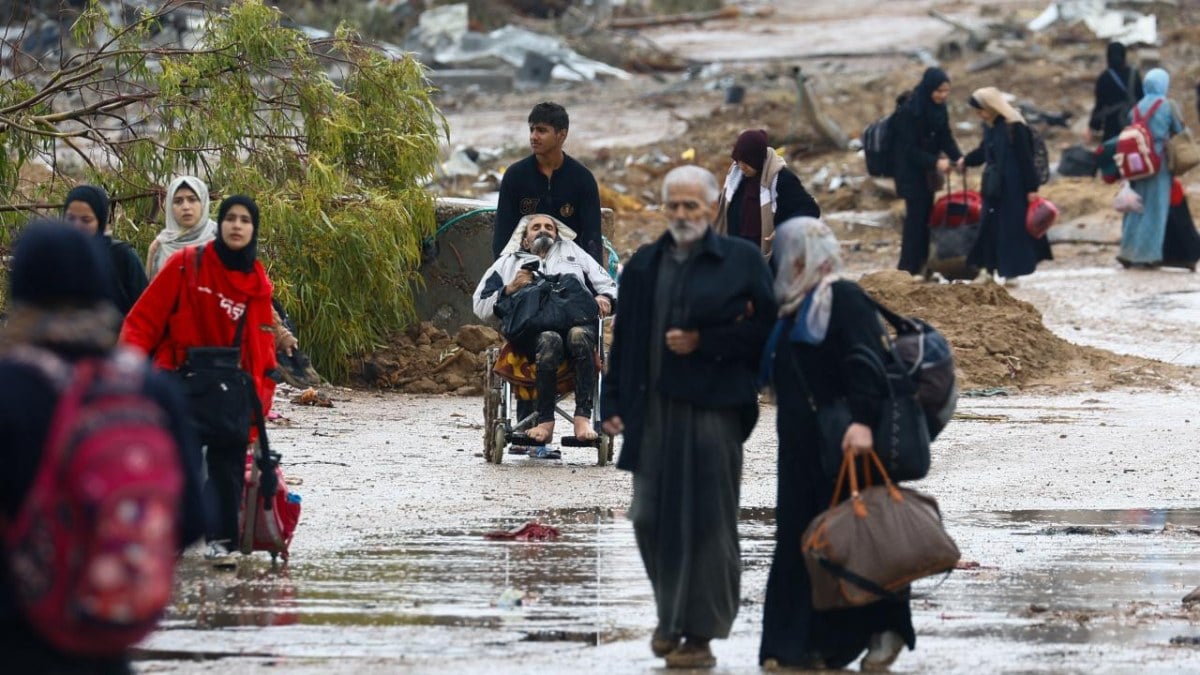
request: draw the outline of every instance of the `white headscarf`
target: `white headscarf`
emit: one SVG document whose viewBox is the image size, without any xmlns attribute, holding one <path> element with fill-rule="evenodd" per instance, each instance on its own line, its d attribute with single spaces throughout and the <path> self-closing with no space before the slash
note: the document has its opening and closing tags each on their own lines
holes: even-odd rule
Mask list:
<svg viewBox="0 0 1200 675">
<path fill-rule="evenodd" d="M 501 256 L 522 250 L 522 242 L 529 222 L 534 218 L 540 216 L 548 218 L 554 222 L 560 239 L 574 241 L 577 235 L 572 229 L 556 218 L 547 214 L 536 213 L 524 216 L 518 222 L 507 244 L 501 252 Z"/>
<path fill-rule="evenodd" d="M 805 316 L 801 317 L 805 322 L 808 334 L 819 343 L 826 336 L 832 309 L 832 283 L 839 279 L 843 264 L 838 241 L 828 226 L 818 219 L 807 217 L 796 217 L 781 223 L 775 231 L 773 256 L 778 264 L 775 283 L 775 294 L 780 306 L 779 315 L 785 317 L 796 313 L 809 293 L 813 291 L 813 299 Z M 803 270 L 797 274 L 796 261 L 803 262 Z"/>
<path fill-rule="evenodd" d="M 153 278 L 161 268 L 162 264 L 174 253 L 186 247 L 206 243 L 216 238 L 218 229 L 216 223 L 209 218 L 211 205 L 207 186 L 201 179 L 191 176 L 179 176 L 168 185 L 164 204 L 165 216 L 165 228 L 156 236 L 157 248 L 148 265 L 149 276 Z M 175 195 L 180 187 L 186 187 L 195 192 L 201 204 L 200 217 L 196 226 L 185 230 L 175 219 L 172 206 Z"/>
</svg>

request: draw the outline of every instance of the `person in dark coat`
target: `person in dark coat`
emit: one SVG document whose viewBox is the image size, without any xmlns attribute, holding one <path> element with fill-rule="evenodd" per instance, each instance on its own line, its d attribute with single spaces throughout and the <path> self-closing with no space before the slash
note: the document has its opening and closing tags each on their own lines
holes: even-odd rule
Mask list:
<svg viewBox="0 0 1200 675">
<path fill-rule="evenodd" d="M 1108 44 L 1106 53 L 1107 69 L 1097 77 L 1094 89 L 1095 102 L 1088 126 L 1089 141 L 1101 143 L 1115 137 L 1130 122 L 1129 115 L 1130 110 L 1144 95 L 1142 79 L 1137 69 L 1127 64 L 1126 46 L 1118 42 L 1113 42 Z"/>
<path fill-rule="evenodd" d="M 101 187 L 93 185 L 81 185 L 72 189 L 67 195 L 63 210 L 63 218 L 86 234 L 91 234 L 101 239 L 109 253 L 115 288 L 115 298 L 116 306 L 122 317 L 126 315 L 148 285 L 148 279 L 142 262 L 130 244 L 112 238 L 107 231 L 110 214 L 110 202 L 107 192 Z"/>
<path fill-rule="evenodd" d="M 820 217 L 820 207 L 773 147 L 769 147 L 766 130 L 757 129 L 741 132 L 731 154 L 733 162 L 728 172 L 718 205 L 718 213 L 714 228 L 718 233 L 742 238 L 760 247 L 764 254 L 770 254 L 775 223 L 797 216 Z"/>
<path fill-rule="evenodd" d="M 743 240 L 716 234 L 710 226 L 719 192 L 715 176 L 698 166 L 675 167 L 664 179 L 663 198 L 670 221 L 665 235 L 634 253 L 621 275 L 621 312 L 616 322 L 608 376 L 602 389 L 601 412 L 605 433 L 625 435 L 617 467 L 633 472 L 633 495 L 629 515 L 655 597 L 658 622 L 650 649 L 670 667 L 714 667 L 709 640 L 727 637 L 740 604 L 741 565 L 738 534 L 742 447 L 758 416 L 755 376 L 761 350 L 776 312 L 768 270 L 760 249 Z"/>
<path fill-rule="evenodd" d="M 759 383 L 772 385 L 777 399 L 778 456 L 777 460 L 776 545 L 767 584 L 759 662 L 766 669 L 840 669 L 868 650 L 861 665 L 863 671 L 887 670 L 904 646 L 916 647 L 908 598 L 884 600 L 850 610 L 816 611 L 812 605 L 812 584 L 800 550 L 801 537 L 812 521 L 831 505 L 835 484 L 819 457 L 820 433 L 810 399 L 818 405 L 845 397 L 853 420 L 842 440 L 843 452 L 853 455 L 872 448 L 872 424 L 878 417 L 887 384 L 860 360 L 848 358 L 855 349 L 874 350 L 883 358 L 884 331 L 873 303 L 856 283 L 838 277 L 842 266 L 838 241 L 826 225 L 816 219 L 800 218 L 784 222 L 777 230 L 775 253 L 778 271 L 774 286 L 779 316 L 764 351 Z"/>
<path fill-rule="evenodd" d="M 120 316 L 112 305 L 111 274 L 107 253 L 96 241 L 62 222 L 31 223 L 16 242 L 9 279 L 9 316 L 0 333 L 0 435 L 3 440 L 4 471 L 0 473 L 0 522 L 15 520 L 41 462 L 59 394 L 49 378 L 37 366 L 17 358 L 9 351 L 21 346 L 42 349 L 68 364 L 110 354 L 115 346 Z M 127 658 L 100 659 L 63 653 L 44 640 L 20 614 L 9 574 L 0 575 L 0 644 L 7 673 L 103 674 L 132 672 Z M 199 481 L 200 453 L 180 395 L 165 376 L 147 372 L 143 391 L 166 411 L 184 471 L 184 491 L 179 517 L 180 548 L 198 539 L 204 533 L 205 519 Z M 0 559 L 7 561 L 9 555 L 0 539 Z"/>
<path fill-rule="evenodd" d="M 579 162 L 562 151 L 569 131 L 569 116 L 560 104 L 544 102 L 534 106 L 528 118 L 530 144 L 533 154 L 515 163 L 506 170 L 501 182 L 494 224 L 492 248 L 494 258 L 499 258 L 519 220 L 524 216 L 539 213 L 551 215 L 564 223 L 578 235 L 576 243 L 603 266 L 608 267 L 602 241 L 599 190 L 593 174 Z"/>
<path fill-rule="evenodd" d="M 914 274 L 925 273 L 930 240 L 928 220 L 934 203 L 934 197 L 942 182 L 942 177 L 962 155 L 951 131 L 945 103 L 950 93 L 950 79 L 943 70 L 931 67 L 926 70 L 921 81 L 908 99 L 895 114 L 893 129 L 895 136 L 894 161 L 894 179 L 897 192 L 905 201 L 905 213 L 899 269 Z"/>
<path fill-rule="evenodd" d="M 1184 187 L 1178 178 L 1173 178 L 1170 201 L 1162 248 L 1162 266 L 1183 268 L 1195 273 L 1197 263 L 1200 259 L 1200 234 L 1197 230 L 1192 216 Z"/>
<path fill-rule="evenodd" d="M 987 165 L 981 180 L 982 220 L 979 235 L 967 259 L 967 263 L 1009 280 L 1033 273 L 1039 261 L 1053 259 L 1047 237 L 1035 239 L 1026 230 L 1027 207 L 1037 196 L 1039 180 L 1032 156 L 1030 132 L 1023 117 L 1006 99 L 1005 95 L 993 86 L 975 90 L 969 101 L 984 123 L 984 135 L 979 147 L 967 154 L 961 164 L 967 166 Z"/>
</svg>

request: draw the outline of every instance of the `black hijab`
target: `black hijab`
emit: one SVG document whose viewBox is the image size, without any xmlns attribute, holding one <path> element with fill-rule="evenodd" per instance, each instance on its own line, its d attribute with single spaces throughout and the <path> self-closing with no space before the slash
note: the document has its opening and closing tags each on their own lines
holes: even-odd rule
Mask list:
<svg viewBox="0 0 1200 675">
<path fill-rule="evenodd" d="M 926 128 L 937 128 L 941 125 L 948 125 L 948 115 L 945 104 L 937 104 L 931 99 L 932 95 L 942 84 L 950 81 L 948 75 L 940 68 L 930 67 L 924 73 L 921 81 L 915 89 L 909 100 L 918 116 L 927 122 Z"/>
<path fill-rule="evenodd" d="M 110 201 L 108 194 L 103 188 L 95 185 L 81 185 L 74 188 L 67 194 L 63 209 L 64 218 L 67 209 L 74 201 L 81 201 L 88 204 L 92 209 L 98 221 L 96 236 L 101 237 L 105 236 L 109 213 Z"/>
<path fill-rule="evenodd" d="M 1126 48 L 1121 42 L 1112 42 L 1108 44 L 1106 54 L 1107 66 L 1115 71 L 1120 75 L 1124 76 L 1127 63 L 1127 53 Z"/>
<path fill-rule="evenodd" d="M 88 236 L 60 220 L 35 220 L 24 229 L 15 243 L 9 278 L 9 297 L 12 302 L 50 310 L 65 308 L 90 308 L 105 303 L 112 303 L 115 296 L 112 285 L 113 276 L 108 256 L 96 238 Z"/>
<path fill-rule="evenodd" d="M 247 196 L 241 195 L 233 195 L 224 199 L 219 206 L 218 215 L 218 233 L 213 243 L 214 250 L 224 266 L 228 269 L 237 271 L 248 272 L 253 271 L 257 255 L 257 242 L 259 230 L 259 210 L 254 200 Z M 223 239 L 223 228 L 225 218 L 230 208 L 235 205 L 240 205 L 246 208 L 250 215 L 253 226 L 251 241 L 243 249 L 236 251 L 228 248 Z"/>
</svg>

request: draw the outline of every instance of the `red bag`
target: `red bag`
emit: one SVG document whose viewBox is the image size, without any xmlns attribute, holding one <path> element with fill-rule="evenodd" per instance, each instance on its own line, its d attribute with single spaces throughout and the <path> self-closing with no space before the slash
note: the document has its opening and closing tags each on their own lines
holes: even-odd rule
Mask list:
<svg viewBox="0 0 1200 675">
<path fill-rule="evenodd" d="M 244 555 L 257 551 L 265 551 L 270 553 L 273 559 L 280 557 L 286 562 L 289 556 L 289 549 L 301 512 L 301 501 L 299 495 L 288 490 L 283 473 L 279 465 L 277 454 L 271 457 L 276 486 L 274 495 L 268 499 L 260 497 L 261 475 L 256 454 L 248 454 L 247 458 L 242 505 L 240 511 L 240 550 Z"/>
<path fill-rule="evenodd" d="M 1051 202 L 1043 197 L 1038 196 L 1027 206 L 1026 229 L 1029 235 L 1035 239 L 1041 239 L 1055 223 L 1059 214 L 1057 207 Z"/>
<path fill-rule="evenodd" d="M 962 190 L 957 192 L 948 193 L 938 198 L 933 205 L 928 224 L 932 227 L 958 227 L 965 224 L 981 223 L 982 198 L 979 192 L 971 190 Z"/>
<path fill-rule="evenodd" d="M 1117 138 L 1116 149 L 1114 157 L 1120 174 L 1123 179 L 1131 181 L 1147 178 L 1158 173 L 1162 167 L 1162 159 L 1155 150 L 1153 137 L 1147 125 L 1157 111 L 1163 100 L 1159 99 L 1150 108 L 1143 119 L 1135 106 L 1132 123 L 1121 131 Z"/>
<path fill-rule="evenodd" d="M 53 414 L 50 431 L 35 478 L 13 523 L 4 532 L 7 565 L 22 613 L 43 639 L 64 652 L 85 657 L 117 657 L 154 630 L 171 597 L 179 541 L 178 514 L 183 491 L 183 471 L 167 417 L 160 404 L 143 394 L 145 361 L 131 352 L 119 351 L 109 358 L 81 360 L 72 368 L 47 351 L 28 349 L 10 356 L 39 368 L 62 392 Z"/>
</svg>

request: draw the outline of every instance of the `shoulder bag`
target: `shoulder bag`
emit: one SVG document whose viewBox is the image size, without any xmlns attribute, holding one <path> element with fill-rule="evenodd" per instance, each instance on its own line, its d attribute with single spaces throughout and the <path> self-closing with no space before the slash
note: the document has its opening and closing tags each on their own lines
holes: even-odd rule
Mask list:
<svg viewBox="0 0 1200 675">
<path fill-rule="evenodd" d="M 241 344 L 248 311 L 239 318 L 232 345 L 228 347 L 193 347 L 186 350 L 185 361 L 176 372 L 179 378 L 202 445 L 213 447 L 245 446 L 248 442 L 253 410 L 259 402 L 252 378 L 241 367 Z M 197 247 L 196 265 L 199 266 L 203 247 Z"/>
<path fill-rule="evenodd" d="M 853 457 L 844 457 L 830 508 L 814 519 L 802 536 L 801 549 L 811 582 L 813 608 L 820 611 L 858 607 L 882 600 L 902 600 L 908 598 L 908 587 L 915 580 L 953 570 L 961 555 L 955 543 L 945 530 L 936 500 L 922 493 L 894 485 L 875 452 L 869 452 L 861 458 L 866 488 L 860 491 Z M 877 470 L 883 485 L 870 485 L 872 468 Z M 850 497 L 839 504 L 848 477 Z"/>
</svg>

